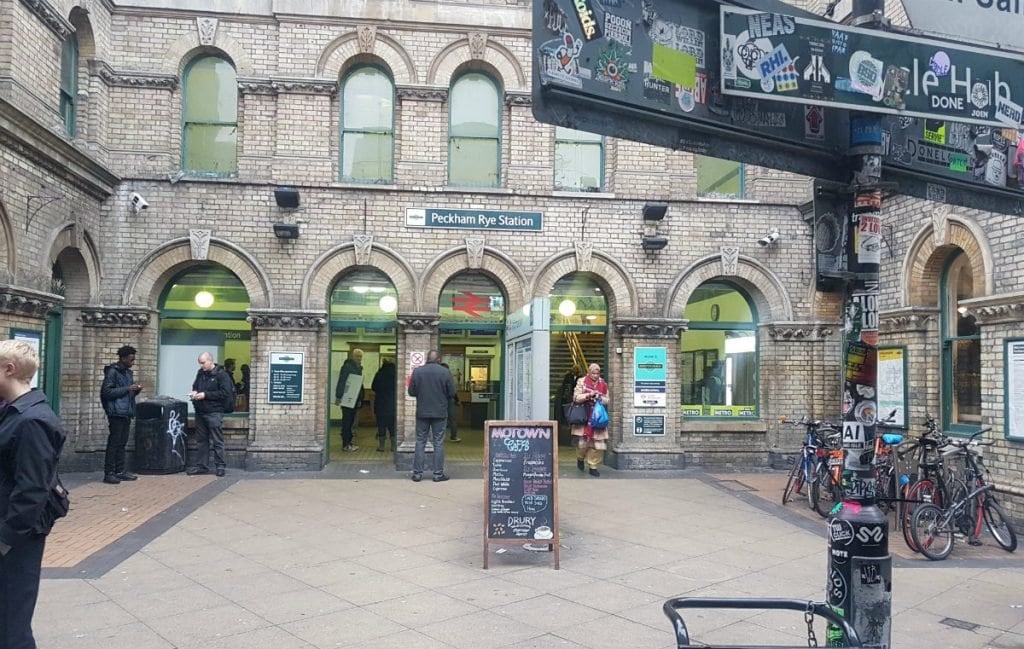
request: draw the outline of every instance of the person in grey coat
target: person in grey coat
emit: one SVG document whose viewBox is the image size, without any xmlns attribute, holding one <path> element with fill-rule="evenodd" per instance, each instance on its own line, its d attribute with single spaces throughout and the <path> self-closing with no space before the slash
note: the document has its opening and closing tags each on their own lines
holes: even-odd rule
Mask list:
<svg viewBox="0 0 1024 649">
<path fill-rule="evenodd" d="M 450 478 L 444 471 L 444 445 L 449 401 L 457 395 L 457 389 L 451 372 L 440 364 L 440 353 L 436 350 L 431 350 L 428 354 L 426 364 L 415 369 L 412 374 L 407 393 L 417 399 L 416 412 L 416 441 L 412 480 L 418 483 L 422 478 L 425 460 L 425 446 L 429 434 L 433 444 L 433 482 L 445 482 Z"/>
</svg>

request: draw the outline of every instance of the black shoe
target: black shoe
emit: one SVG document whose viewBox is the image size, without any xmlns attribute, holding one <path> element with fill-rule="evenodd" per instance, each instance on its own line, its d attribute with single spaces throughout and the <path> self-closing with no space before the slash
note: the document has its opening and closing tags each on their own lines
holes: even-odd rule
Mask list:
<svg viewBox="0 0 1024 649">
<path fill-rule="evenodd" d="M 450 480 L 450 476 L 446 474 L 442 474 L 438 475 L 433 476 L 433 482 L 442 482 Z"/>
<path fill-rule="evenodd" d="M 418 473 L 413 473 L 412 476 L 412 481 L 415 482 L 420 482 L 422 479 L 422 474 Z"/>
<path fill-rule="evenodd" d="M 379 440 L 377 449 L 377 452 L 385 452 L 385 444 L 384 440 Z"/>
<path fill-rule="evenodd" d="M 600 474 L 598 470 L 593 468 L 589 468 L 589 474 L 594 477 L 600 477 Z"/>
<path fill-rule="evenodd" d="M 120 484 L 121 480 L 114 474 L 105 474 L 102 481 L 107 484 L 111 484 L 113 485 Z"/>
<path fill-rule="evenodd" d="M 209 473 L 209 470 L 205 467 L 191 467 L 186 470 L 187 475 L 205 475 Z"/>
<path fill-rule="evenodd" d="M 580 472 L 584 471 L 586 467 L 585 468 L 585 464 L 584 460 L 577 460 L 577 467 Z"/>
<path fill-rule="evenodd" d="M 216 476 L 219 477 L 223 477 L 225 474 L 225 467 L 223 466 L 220 466 L 216 467 Z"/>
<path fill-rule="evenodd" d="M 136 475 L 128 472 L 123 472 L 116 474 L 116 478 L 122 481 L 134 481 L 138 479 Z"/>
</svg>

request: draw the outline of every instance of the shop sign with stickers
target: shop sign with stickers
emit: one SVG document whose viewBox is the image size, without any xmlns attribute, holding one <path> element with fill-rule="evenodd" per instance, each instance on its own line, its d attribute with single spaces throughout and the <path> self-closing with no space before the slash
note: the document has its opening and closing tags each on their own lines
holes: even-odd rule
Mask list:
<svg viewBox="0 0 1024 649">
<path fill-rule="evenodd" d="M 721 88 L 725 94 L 800 104 L 816 103 L 855 110 L 960 122 L 1000 128 L 1018 129 L 1024 116 L 1024 62 L 1018 57 L 998 51 L 907 35 L 861 29 L 823 21 L 726 6 L 721 7 Z M 965 173 L 971 166 L 965 157 L 930 151 L 957 173 Z M 923 141 L 934 146 L 945 136 L 939 131 L 925 131 Z M 994 176 L 991 185 L 1002 179 Z"/>
</svg>

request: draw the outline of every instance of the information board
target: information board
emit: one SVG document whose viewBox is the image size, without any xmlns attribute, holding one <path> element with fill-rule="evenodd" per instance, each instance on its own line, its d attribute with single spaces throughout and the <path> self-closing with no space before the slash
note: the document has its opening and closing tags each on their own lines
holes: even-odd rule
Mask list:
<svg viewBox="0 0 1024 649">
<path fill-rule="evenodd" d="M 268 398 L 268 403 L 293 404 L 299 404 L 303 403 L 304 354 L 295 352 L 270 352 L 270 360 Z"/>
<path fill-rule="evenodd" d="M 663 347 L 636 347 L 634 353 L 634 405 L 638 407 L 666 407 L 667 368 L 667 349 Z"/>
<path fill-rule="evenodd" d="M 634 417 L 634 435 L 639 436 L 665 436 L 665 417 L 660 415 L 638 415 Z"/>
<path fill-rule="evenodd" d="M 1006 341 L 1005 356 L 1004 356 L 1006 379 L 1005 389 L 1006 415 L 1005 434 L 1007 438 L 1018 440 L 1024 439 L 1024 339 L 1012 339 Z"/>
<path fill-rule="evenodd" d="M 557 421 L 487 421 L 485 425 L 484 561 L 483 568 L 488 568 L 490 543 L 533 543 L 548 544 L 554 553 L 554 568 L 559 569 L 557 486 Z"/>
<path fill-rule="evenodd" d="M 907 361 L 906 348 L 901 347 L 878 347 L 877 387 L 878 391 L 877 407 L 877 416 L 881 419 L 887 418 L 889 414 L 895 411 L 894 419 L 881 425 L 896 428 L 907 428 Z"/>
</svg>

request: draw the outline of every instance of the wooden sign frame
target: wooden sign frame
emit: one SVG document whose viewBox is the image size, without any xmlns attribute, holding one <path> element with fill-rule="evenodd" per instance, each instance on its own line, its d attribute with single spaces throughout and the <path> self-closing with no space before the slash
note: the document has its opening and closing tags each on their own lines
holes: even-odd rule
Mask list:
<svg viewBox="0 0 1024 649">
<path fill-rule="evenodd" d="M 558 498 L 558 423 L 554 421 L 488 421 L 484 424 L 484 523 L 483 546 L 483 568 L 488 570 L 490 544 L 507 545 L 511 544 L 524 545 L 533 541 L 548 545 L 548 551 L 553 552 L 554 569 L 560 569 L 560 544 Z M 546 427 L 551 429 L 552 518 L 551 527 L 553 535 L 551 539 L 536 539 L 532 537 L 514 538 L 492 538 L 490 527 L 491 492 L 490 441 L 492 427 Z"/>
</svg>

